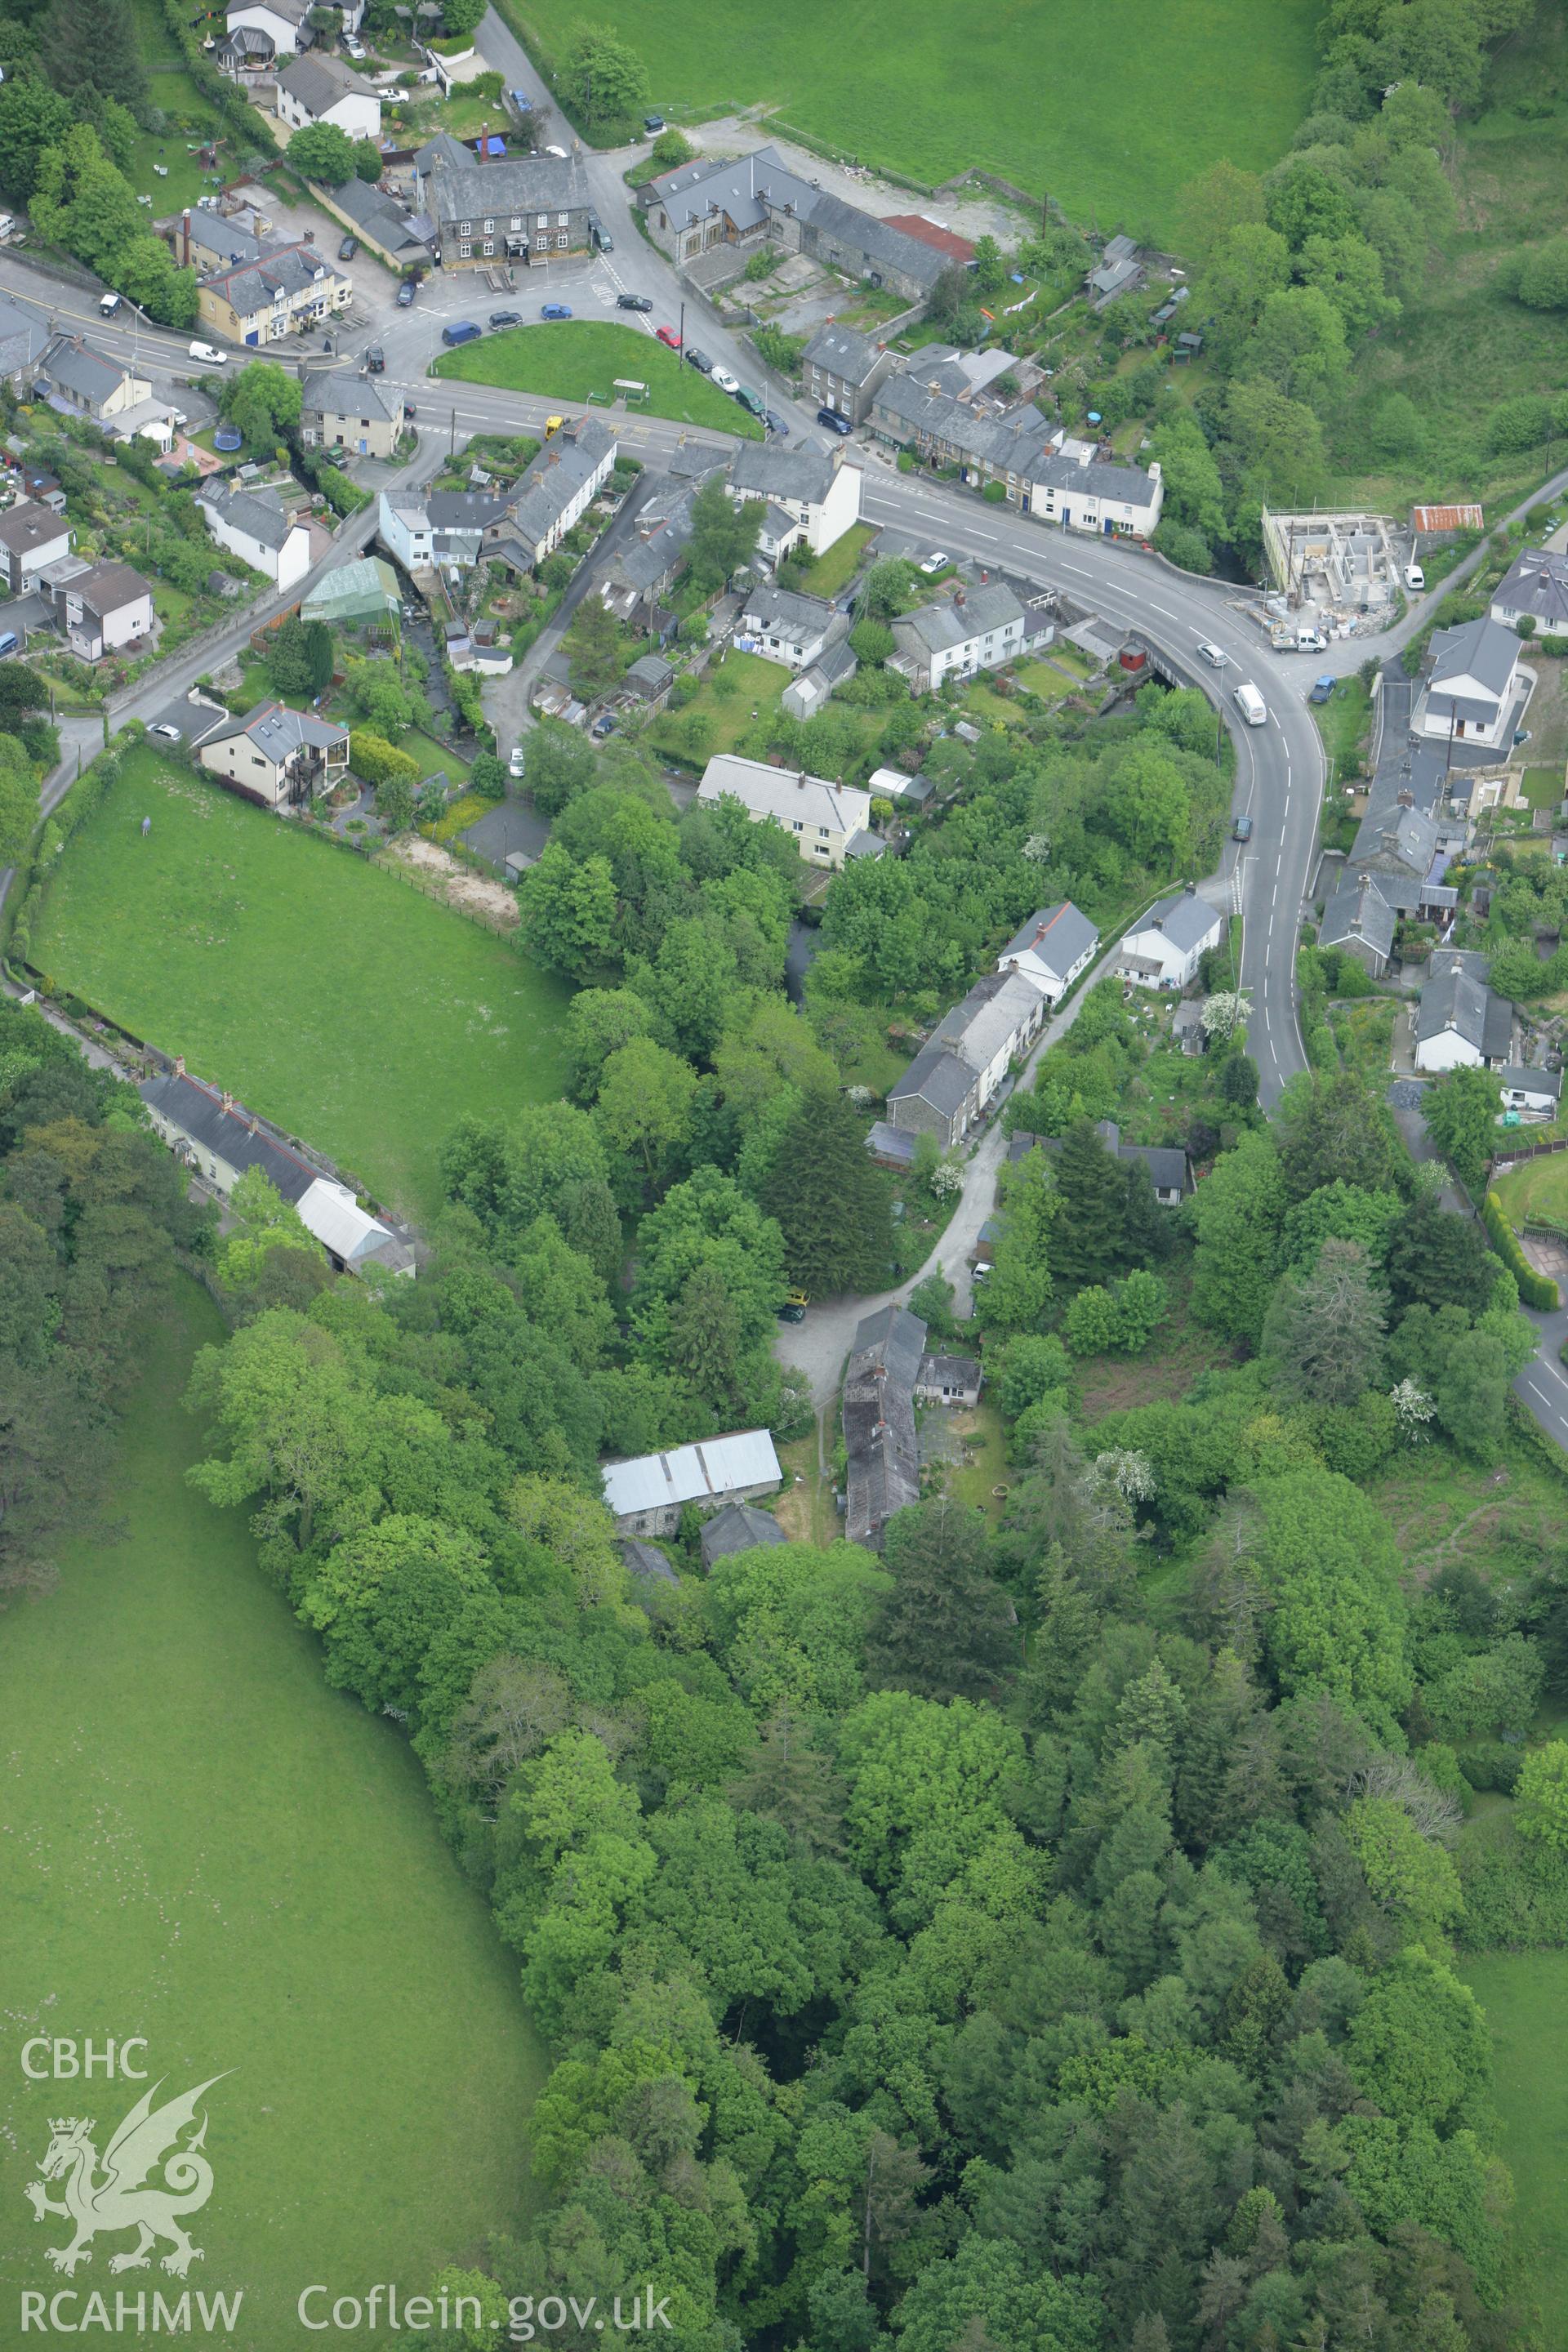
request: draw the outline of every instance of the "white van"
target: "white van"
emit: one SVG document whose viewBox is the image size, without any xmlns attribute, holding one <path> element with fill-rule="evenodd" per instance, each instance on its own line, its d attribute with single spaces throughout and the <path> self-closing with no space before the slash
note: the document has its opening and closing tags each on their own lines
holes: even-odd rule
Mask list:
<svg viewBox="0 0 1568 2352">
<path fill-rule="evenodd" d="M 198 340 L 193 341 L 190 346 L 190 355 L 192 359 L 209 366 L 221 366 L 226 363 L 226 353 L 211 344 Z"/>
<path fill-rule="evenodd" d="M 100 298 L 99 305 L 100 315 L 106 319 L 114 317 L 121 306 L 121 296 L 113 292 L 107 292 Z"/>
<path fill-rule="evenodd" d="M 1234 698 L 1247 725 L 1259 726 L 1266 722 L 1268 715 L 1264 698 L 1256 686 L 1249 682 L 1243 682 L 1234 689 Z"/>
</svg>

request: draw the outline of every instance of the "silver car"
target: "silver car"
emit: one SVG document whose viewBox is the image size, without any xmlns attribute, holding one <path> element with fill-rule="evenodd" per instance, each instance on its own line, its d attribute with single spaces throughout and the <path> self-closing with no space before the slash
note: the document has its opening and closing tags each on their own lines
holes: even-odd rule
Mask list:
<svg viewBox="0 0 1568 2352">
<path fill-rule="evenodd" d="M 1199 655 L 1213 667 L 1219 669 L 1227 666 L 1228 657 L 1223 650 L 1210 641 L 1199 641 L 1196 649 Z"/>
</svg>

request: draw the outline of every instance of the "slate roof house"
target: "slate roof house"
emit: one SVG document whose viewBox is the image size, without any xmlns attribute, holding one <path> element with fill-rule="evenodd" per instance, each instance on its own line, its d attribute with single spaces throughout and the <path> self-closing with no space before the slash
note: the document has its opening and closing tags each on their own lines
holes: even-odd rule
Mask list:
<svg viewBox="0 0 1568 2352">
<path fill-rule="evenodd" d="M 734 452 L 730 469 L 731 495 L 735 505 L 761 499 L 765 510 L 758 549 L 774 563 L 801 540 L 814 555 L 824 553 L 859 520 L 861 479 L 858 465 L 846 464 L 842 444 L 831 450 L 811 439 L 791 449 L 773 442 L 742 443 Z"/>
<path fill-rule="evenodd" d="M 446 492 L 409 489 L 380 492 L 377 535 L 389 552 L 410 572 L 428 571 L 439 565 L 470 566 L 479 561 L 485 530 L 504 522 L 508 509 L 507 497 L 502 493 Z"/>
<path fill-rule="evenodd" d="M 197 763 L 244 796 L 273 810 L 315 797 L 331 789 L 348 773 L 350 740 L 347 729 L 275 701 L 262 701 L 242 718 L 221 720 L 200 740 L 196 747 Z"/>
<path fill-rule="evenodd" d="M 352 281 L 311 242 L 302 241 L 269 247 L 262 258 L 222 268 L 197 284 L 198 322 L 228 341 L 255 348 L 310 329 L 348 306 L 353 297 Z"/>
<path fill-rule="evenodd" d="M 249 35 L 251 39 L 240 45 L 239 53 L 258 58 L 291 57 L 311 47 L 315 37 L 308 22 L 310 0 L 232 0 L 226 13 L 230 46 L 239 35 Z M 342 12 L 346 29 L 356 29 L 364 0 L 352 0 Z"/>
<path fill-rule="evenodd" d="M 1472 622 L 1434 632 L 1430 643 L 1432 670 L 1415 716 L 1414 725 L 1424 734 L 1491 747 L 1503 744 L 1508 734 L 1521 642 L 1513 631 L 1488 615 Z"/>
<path fill-rule="evenodd" d="M 504 516 L 484 527 L 482 554 L 506 562 L 517 572 L 527 572 L 550 556 L 580 518 L 609 476 L 615 463 L 616 442 L 606 425 L 589 415 L 566 424 L 544 444 L 507 498 Z"/>
<path fill-rule="evenodd" d="M 666 643 L 676 626 L 676 616 L 664 604 L 691 535 L 693 500 L 700 482 L 718 468 L 719 461 L 703 452 L 688 473 L 672 470 L 656 481 L 637 509 L 635 537 L 624 541 L 595 569 L 595 583 L 603 602 L 621 621 L 658 633 Z"/>
<path fill-rule="evenodd" d="M 1096 1122 L 1096 1131 L 1110 1151 L 1124 1165 L 1141 1163 L 1148 1174 L 1156 1200 L 1163 1206 L 1177 1207 L 1193 1188 L 1191 1162 L 1184 1148 L 1174 1146 L 1143 1146 L 1122 1140 L 1118 1123 L 1108 1119 Z M 1021 1130 L 1011 1139 L 1008 1150 L 1008 1164 L 1016 1164 L 1037 1147 L 1052 1153 L 1061 1149 L 1060 1138 L 1041 1138 Z"/>
<path fill-rule="evenodd" d="M 874 394 L 897 363 L 894 354 L 872 338 L 854 329 L 830 320 L 819 329 L 806 345 L 802 358 L 806 398 L 818 408 L 826 407 L 859 425 L 869 415 Z"/>
<path fill-rule="evenodd" d="M 20 594 L 32 585 L 44 567 L 71 553 L 74 533 L 63 517 L 32 498 L 23 498 L 0 514 L 0 568 L 12 594 Z"/>
<path fill-rule="evenodd" d="M 237 485 L 226 492 L 215 486 L 197 500 L 208 530 L 217 543 L 276 583 L 279 589 L 289 589 L 310 570 L 310 539 L 303 525 L 291 520 L 276 491 L 251 491 Z"/>
<path fill-rule="evenodd" d="M 1156 902 L 1141 922 L 1124 936 L 1118 951 L 1116 975 L 1141 985 L 1184 990 L 1195 976 L 1203 952 L 1224 936 L 1224 918 L 1189 887 Z"/>
<path fill-rule="evenodd" d="M 187 1075 L 182 1060 L 171 1070 L 142 1082 L 137 1089 L 156 1131 L 184 1162 L 226 1197 L 243 1174 L 255 1167 L 265 1174 L 340 1270 L 363 1275 L 373 1265 L 394 1275 L 414 1275 L 414 1255 L 388 1226 L 362 1208 L 352 1190 L 310 1165 L 229 1096 Z"/>
<path fill-rule="evenodd" d="M 139 646 L 151 639 L 155 623 L 152 585 L 129 565 L 107 559 L 87 566 L 55 590 L 55 604 L 71 651 L 83 660 L 95 662 L 110 653 Z"/>
<path fill-rule="evenodd" d="M 303 380 L 300 438 L 305 446 L 339 448 L 383 459 L 392 457 L 404 425 L 404 404 L 401 395 L 383 392 L 375 377 L 353 368 L 317 369 Z"/>
<path fill-rule="evenodd" d="M 1042 1026 L 1046 999 L 1028 980 L 1008 971 L 984 975 L 944 1018 L 887 1095 L 887 1122 L 897 1130 L 934 1133 L 944 1149 L 956 1143 L 994 1100 L 1013 1059 L 1026 1051 Z"/>
<path fill-rule="evenodd" d="M 673 1532 L 687 1503 L 707 1515 L 733 1501 L 751 1502 L 777 1490 L 783 1476 L 770 1432 L 758 1430 L 731 1433 L 657 1454 L 606 1463 L 601 1468 L 604 1498 L 622 1536 L 646 1538 Z"/>
<path fill-rule="evenodd" d="M 1489 984 L 1458 958 L 1435 957 L 1415 1015 L 1414 1061 L 1417 1070 L 1438 1072 L 1463 1066 L 1500 1067 L 1511 1059 L 1513 1023 L 1511 1003 L 1493 992 Z"/>
<path fill-rule="evenodd" d="M 1319 936 L 1321 947 L 1341 949 L 1352 954 L 1374 979 L 1383 977 L 1392 955 L 1397 916 L 1371 872 L 1348 875 L 1326 905 Z"/>
<path fill-rule="evenodd" d="M 59 334 L 47 342 L 37 362 L 36 381 L 51 406 L 102 423 L 150 398 L 151 381 L 141 379 L 78 336 Z"/>
<path fill-rule="evenodd" d="M 955 355 L 951 375 L 944 365 L 934 380 L 964 383 L 962 394 L 932 389 L 920 376 L 905 372 L 889 373 L 874 395 L 869 421 L 878 437 L 910 449 L 928 464 L 956 467 L 962 479 L 973 485 L 1001 484 L 1010 503 L 1070 528 L 1098 535 L 1148 537 L 1158 524 L 1163 507 L 1163 474 L 1158 461 L 1144 469 L 1101 459 L 1091 443 L 1065 446 L 1066 435 L 1032 404 L 1000 414 L 974 405 L 975 389 Z"/>
<path fill-rule="evenodd" d="M 1557 1111 L 1562 1091 L 1562 1074 L 1533 1066 L 1506 1064 L 1498 1070 L 1503 1108 L 1540 1117 L 1554 1117 Z"/>
<path fill-rule="evenodd" d="M 360 240 L 396 269 L 429 264 L 436 236 L 435 223 L 376 185 L 353 178 L 331 193 L 331 206 L 335 215 L 348 218 Z"/>
<path fill-rule="evenodd" d="M 717 1559 L 745 1550 L 786 1543 L 786 1533 L 772 1515 L 745 1502 L 730 1502 L 704 1524 L 700 1540 L 703 1566 L 710 1569 Z"/>
<path fill-rule="evenodd" d="M 1521 551 L 1492 594 L 1489 615 L 1494 622 L 1516 628 L 1522 619 L 1532 620 L 1540 635 L 1568 635 L 1568 552 L 1527 547 Z"/>
<path fill-rule="evenodd" d="M 589 249 L 591 194 L 581 158 L 542 155 L 482 161 L 465 150 L 461 164 L 435 142 L 427 171 L 415 158 L 419 211 L 435 224 L 443 269 L 481 269 L 506 261 L 529 264 Z"/>
<path fill-rule="evenodd" d="M 763 583 L 751 592 L 737 625 L 738 632 L 752 642 L 749 649 L 794 670 L 805 668 L 819 657 L 838 616 L 828 601 Z"/>
<path fill-rule="evenodd" d="M 1131 287 L 1141 274 L 1136 240 L 1124 235 L 1112 236 L 1104 247 L 1100 262 L 1087 276 L 1088 289 L 1100 299 L 1097 307 L 1101 307 Z"/>
<path fill-rule="evenodd" d="M 698 793 L 699 800 L 712 803 L 729 796 L 739 800 L 754 822 L 773 822 L 792 835 L 803 860 L 828 870 L 838 870 L 855 840 L 869 833 L 870 796 L 865 791 L 731 754 L 718 754 L 709 761 Z"/>
<path fill-rule="evenodd" d="M 1098 928 L 1069 901 L 1061 901 L 1042 909 L 1026 922 L 1001 952 L 996 970 L 1017 971 L 1039 989 L 1048 1003 L 1054 1005 L 1091 961 L 1100 942 Z"/>
<path fill-rule="evenodd" d="M 278 75 L 277 110 L 279 120 L 297 130 L 323 121 L 343 130 L 353 139 L 381 140 L 381 99 L 372 84 L 334 54 L 314 50 L 295 59 Z"/>
<path fill-rule="evenodd" d="M 969 677 L 980 670 L 998 668 L 1019 657 L 1028 646 L 1055 633 L 1053 625 L 1030 614 L 1010 589 L 1001 583 L 955 590 L 951 597 L 922 606 L 895 619 L 892 625 L 896 649 L 888 665 L 907 676 L 917 695 L 936 690 L 947 676 Z"/>
<path fill-rule="evenodd" d="M 22 378 L 31 373 L 32 366 L 49 339 L 45 325 L 10 302 L 0 299 L 0 375 L 18 388 Z"/>
<path fill-rule="evenodd" d="M 852 1541 L 879 1551 L 888 1520 L 898 1511 L 920 1499 L 919 1449 L 914 1411 L 915 1392 L 926 1350 L 927 1326 L 905 1308 L 890 1305 L 863 1318 L 858 1326 L 844 1382 L 841 1412 L 846 1451 L 846 1535 Z"/>
<path fill-rule="evenodd" d="M 893 289 L 910 302 L 925 299 L 948 264 L 946 257 L 923 240 L 818 188 L 792 172 L 773 148 L 765 146 L 739 158 L 700 157 L 649 182 L 636 196 L 654 243 L 687 268 L 718 246 L 731 244 L 752 249 L 770 237 L 788 251 L 801 251 L 848 275 Z"/>
</svg>

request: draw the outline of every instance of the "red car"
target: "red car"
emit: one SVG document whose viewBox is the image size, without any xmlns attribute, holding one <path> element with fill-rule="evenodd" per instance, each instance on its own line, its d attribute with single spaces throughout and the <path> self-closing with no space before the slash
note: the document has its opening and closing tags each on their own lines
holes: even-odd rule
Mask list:
<svg viewBox="0 0 1568 2352">
<path fill-rule="evenodd" d="M 667 325 L 659 327 L 656 331 L 657 339 L 671 350 L 679 351 L 680 347 L 679 339 L 674 329 Z"/>
</svg>

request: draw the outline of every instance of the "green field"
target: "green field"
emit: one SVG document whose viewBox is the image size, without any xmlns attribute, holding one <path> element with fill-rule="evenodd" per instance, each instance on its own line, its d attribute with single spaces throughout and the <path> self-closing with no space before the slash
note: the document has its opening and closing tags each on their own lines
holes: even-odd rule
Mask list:
<svg viewBox="0 0 1568 2352">
<path fill-rule="evenodd" d="M 123 1539 L 69 1548 L 57 1591 L 8 1610 L 0 1653 L 7 1830 L 0 1940 L 7 2053 L 0 2086 L 0 2299 L 10 2340 L 21 2290 L 90 2289 L 180 2292 L 159 2268 L 110 2280 L 108 2258 L 132 2244 L 129 2235 L 100 2239 L 90 2267 L 68 2283 L 45 2264 L 44 2248 L 66 2243 L 64 2221 L 35 2221 L 23 2196 L 59 2114 L 93 2116 L 99 2152 L 144 2085 L 25 2079 L 17 2059 L 25 2038 L 147 2039 L 143 2065 L 173 2097 L 226 2073 L 205 2101 L 213 2194 L 191 2229 L 205 2255 L 184 2283 L 193 2290 L 245 2294 L 238 2327 L 197 2339 L 241 2352 L 291 2352 L 303 2341 L 294 2300 L 313 2281 L 353 2294 L 381 2280 L 418 2294 L 442 2263 L 475 2259 L 486 2231 L 516 2226 L 528 2178 L 524 2122 L 545 2063 L 485 1906 L 438 1836 L 422 1775 L 398 1730 L 324 1685 L 316 1645 L 261 1574 L 244 1512 L 217 1513 L 184 1482 L 202 1433 L 180 1407 L 195 1345 L 223 1336 L 216 1309 L 183 1279 L 172 1312 L 153 1332 L 126 1427 L 113 1500 Z"/>
<path fill-rule="evenodd" d="M 500 331 L 442 354 L 432 365 L 433 375 L 558 398 L 564 405 L 588 402 L 592 394 L 610 404 L 616 378 L 647 383 L 650 398 L 629 412 L 633 415 L 654 415 L 742 437 L 763 437 L 763 426 L 700 373 L 647 333 L 609 322 L 570 320 Z"/>
<path fill-rule="evenodd" d="M 559 1094 L 563 1068 L 558 1027 L 567 992 L 497 937 L 375 867 L 165 762 L 146 745 L 127 759 L 121 782 L 64 855 L 33 938 L 34 962 L 57 982 L 335 1158 L 387 1202 L 423 1217 L 438 1207 L 437 1152 L 447 1132 L 464 1111 L 498 1111 Z M 152 815 L 151 837 L 140 838 L 142 816 Z"/>
<path fill-rule="evenodd" d="M 1089 21 L 1065 0 L 1004 11 L 970 0 L 912 16 L 894 0 L 865 0 L 853 9 L 816 0 L 787 11 L 766 11 L 725 0 L 701 11 L 673 11 L 657 0 L 623 0 L 615 16 L 617 33 L 648 61 L 653 101 L 668 115 L 695 122 L 753 103 L 861 158 L 932 186 L 973 166 L 1004 175 L 1035 195 L 1049 193 L 1073 218 L 1163 240 L 1173 235 L 1174 197 L 1182 184 L 1219 156 L 1256 170 L 1278 161 L 1306 109 L 1315 68 L 1316 0 L 1190 0 L 1176 9 L 1148 0 L 1106 0 Z M 558 56 L 563 22 L 521 0 L 500 0 L 500 12 L 538 60 Z"/>
<path fill-rule="evenodd" d="M 1500 2152 L 1511 2172 L 1517 2192 L 1513 2217 L 1523 2296 L 1537 2318 L 1543 2352 L 1568 2352 L 1568 2212 L 1562 2195 L 1568 2158 L 1568 2074 L 1560 2061 L 1568 2015 L 1568 1954 L 1560 1949 L 1491 1955 L 1466 1961 L 1461 1971 L 1486 2011 L 1492 2034 L 1496 2072 L 1495 2100 L 1504 2124 Z"/>
</svg>

